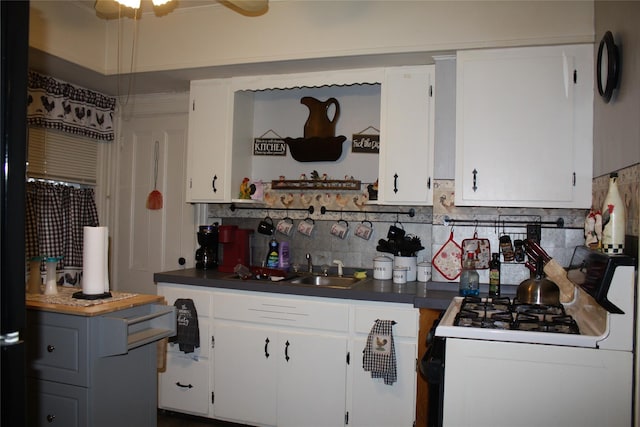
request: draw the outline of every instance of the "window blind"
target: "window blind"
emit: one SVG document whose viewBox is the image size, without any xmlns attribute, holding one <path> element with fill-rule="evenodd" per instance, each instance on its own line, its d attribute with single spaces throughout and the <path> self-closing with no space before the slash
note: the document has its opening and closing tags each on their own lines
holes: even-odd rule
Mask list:
<svg viewBox="0 0 640 427">
<path fill-rule="evenodd" d="M 28 127 L 28 155 L 27 178 L 43 179 L 84 184 L 96 184 L 97 150 L 97 141 L 89 138 L 39 127 Z"/>
</svg>

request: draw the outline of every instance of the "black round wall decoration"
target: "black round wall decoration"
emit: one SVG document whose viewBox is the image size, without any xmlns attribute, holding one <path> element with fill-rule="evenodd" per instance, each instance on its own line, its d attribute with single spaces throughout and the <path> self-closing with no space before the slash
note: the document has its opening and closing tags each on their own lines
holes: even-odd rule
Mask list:
<svg viewBox="0 0 640 427">
<path fill-rule="evenodd" d="M 618 48 L 615 44 L 611 31 L 607 31 L 604 35 L 601 41 L 598 49 L 596 70 L 597 74 L 597 82 L 598 92 L 606 103 L 610 101 L 612 94 L 618 83 L 620 60 Z"/>
</svg>

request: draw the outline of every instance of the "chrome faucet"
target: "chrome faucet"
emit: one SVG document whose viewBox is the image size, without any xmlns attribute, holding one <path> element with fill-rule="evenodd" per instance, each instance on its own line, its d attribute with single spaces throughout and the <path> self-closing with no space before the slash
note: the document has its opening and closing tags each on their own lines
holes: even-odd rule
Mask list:
<svg viewBox="0 0 640 427">
<path fill-rule="evenodd" d="M 306 253 L 305 258 L 307 259 L 308 271 L 309 273 L 313 273 L 313 267 L 312 258 L 310 253 Z"/>
</svg>

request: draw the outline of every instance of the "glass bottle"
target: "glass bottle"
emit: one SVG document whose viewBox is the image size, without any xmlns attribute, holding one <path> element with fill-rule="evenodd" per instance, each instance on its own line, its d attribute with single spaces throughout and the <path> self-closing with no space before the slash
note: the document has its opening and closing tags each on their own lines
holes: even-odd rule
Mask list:
<svg viewBox="0 0 640 427">
<path fill-rule="evenodd" d="M 29 270 L 29 276 L 27 289 L 27 293 L 32 294 L 40 294 L 41 290 L 42 279 L 40 269 L 42 257 L 32 257 L 29 262 L 30 267 Z"/>
<path fill-rule="evenodd" d="M 475 260 L 474 253 L 469 251 L 463 263 L 463 269 L 460 277 L 459 290 L 459 294 L 462 296 L 479 296 L 479 275 L 475 267 Z"/>
<path fill-rule="evenodd" d="M 610 174 L 609 183 L 609 187 L 602 210 L 602 220 L 603 224 L 602 237 L 602 247 L 604 253 L 613 254 L 618 254 L 623 253 L 625 240 L 625 206 L 620 195 L 617 184 L 618 174 L 615 172 Z"/>
<path fill-rule="evenodd" d="M 489 296 L 500 296 L 500 269 L 501 265 L 499 255 L 498 253 L 492 253 L 492 259 L 489 264 Z"/>
<path fill-rule="evenodd" d="M 44 295 L 54 295 L 58 293 L 57 288 L 57 272 L 56 270 L 57 264 L 60 258 L 54 257 L 45 258 L 46 268 L 46 275 L 45 288 Z"/>
</svg>

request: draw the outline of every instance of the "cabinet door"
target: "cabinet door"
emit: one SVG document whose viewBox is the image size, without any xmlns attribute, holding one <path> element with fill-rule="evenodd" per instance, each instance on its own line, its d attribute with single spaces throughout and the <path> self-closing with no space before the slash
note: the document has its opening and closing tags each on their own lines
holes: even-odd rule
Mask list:
<svg viewBox="0 0 640 427">
<path fill-rule="evenodd" d="M 89 399 L 88 397 L 89 389 L 51 381 L 39 381 L 31 379 L 28 386 L 29 400 L 33 404 L 28 412 L 29 426 L 36 427 L 41 427 L 55 425 L 70 427 L 80 427 L 90 425 L 89 418 Z"/>
<path fill-rule="evenodd" d="M 203 358 L 196 358 L 192 355 L 173 353 L 168 353 L 167 358 L 167 369 L 159 377 L 159 399 L 158 403 L 160 408 L 204 416 L 209 416 L 210 399 L 209 382 L 210 360 Z"/>
<path fill-rule="evenodd" d="M 352 407 L 350 413 L 350 425 L 365 427 L 410 427 L 414 425 L 415 417 L 416 368 L 417 344 L 395 339 L 394 343 L 396 354 L 398 381 L 391 385 L 386 385 L 383 379 L 373 379 L 370 372 L 364 370 L 361 356 L 352 358 L 353 372 Z M 354 340 L 354 354 L 360 355 L 366 344 L 366 335 Z"/>
<path fill-rule="evenodd" d="M 215 341 L 214 356 L 214 391 L 215 397 L 213 413 L 215 418 L 230 420 L 251 424 L 276 425 L 276 392 L 278 345 L 278 332 L 274 329 L 234 322 L 216 321 L 214 332 Z"/>
<path fill-rule="evenodd" d="M 434 112 L 432 103 L 434 70 L 434 66 L 421 66 L 419 67 L 400 67 L 386 69 L 381 91 L 381 140 L 379 172 L 379 199 L 381 203 L 432 205 L 433 137 Z"/>
<path fill-rule="evenodd" d="M 592 47 L 585 45 L 486 50 L 459 52 L 457 57 L 456 170 L 456 205 L 554 207 L 588 207 L 591 202 L 592 112 L 593 95 Z"/>
<path fill-rule="evenodd" d="M 316 332 L 304 332 L 282 331 L 280 338 L 280 347 L 277 351 L 278 363 L 278 426 L 287 427 L 339 426 L 345 424 L 347 337 Z"/>
<path fill-rule="evenodd" d="M 224 79 L 217 80 L 193 81 L 191 85 L 189 112 L 188 159 L 187 181 L 186 186 L 187 202 L 212 202 L 231 201 L 229 176 L 230 170 L 231 118 L 233 107 L 230 85 L 230 80 Z"/>
</svg>

